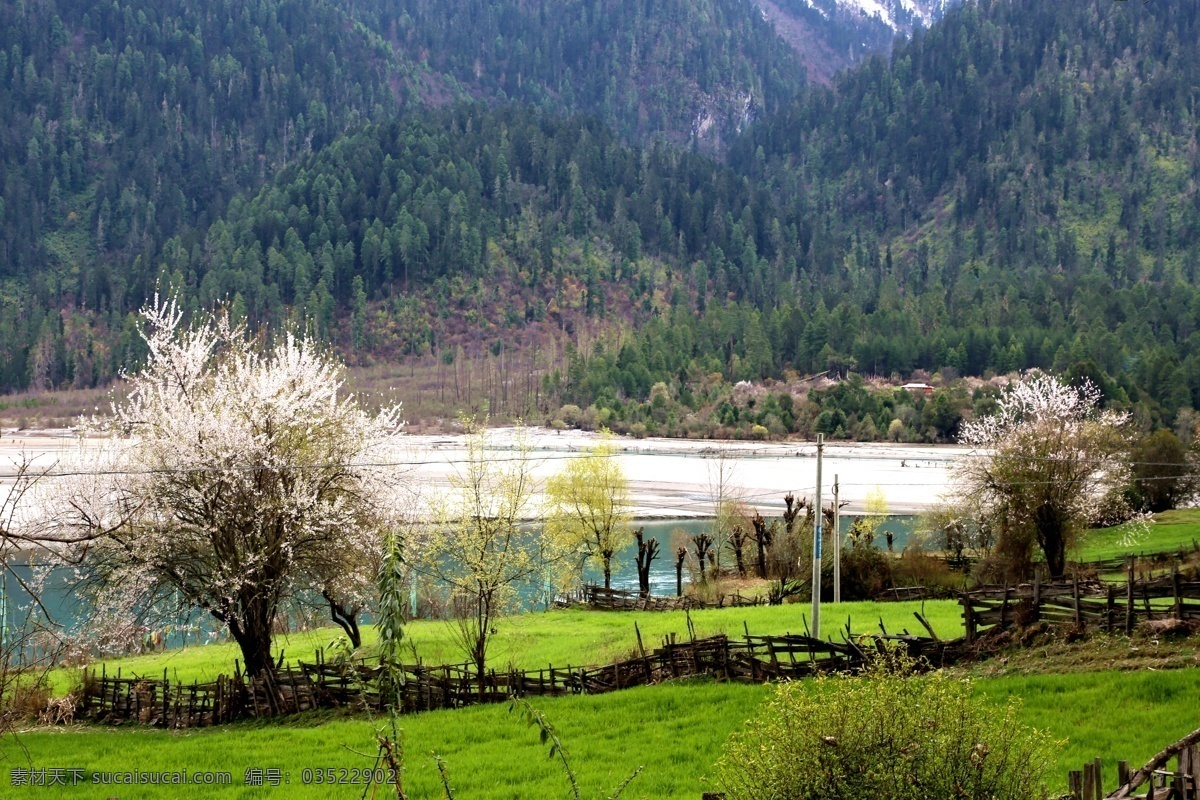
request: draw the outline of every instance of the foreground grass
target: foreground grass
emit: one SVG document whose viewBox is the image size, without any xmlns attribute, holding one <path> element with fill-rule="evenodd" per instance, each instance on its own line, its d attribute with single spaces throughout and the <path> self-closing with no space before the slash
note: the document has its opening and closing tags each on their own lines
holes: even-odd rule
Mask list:
<svg viewBox="0 0 1200 800">
<path fill-rule="evenodd" d="M 529 669 L 602 664 L 633 654 L 637 646 L 635 622 L 647 650 L 657 647 L 668 633 L 687 638 L 687 615 L 682 612 L 602 612 L 578 610 L 558 610 L 510 617 L 499 622 L 489 658 L 496 669 L 513 667 Z M 943 639 L 962 635 L 961 611 L 956 601 L 940 601 L 889 603 L 861 602 L 823 605 L 823 635 L 839 641 L 848 618 L 854 633 L 878 632 L 880 620 L 889 632 L 925 632 L 913 615 L 924 607 L 923 615 Z M 104 661 L 107 671 L 161 678 L 164 668 L 172 680 L 211 680 L 221 673 L 231 673 L 240 651 L 232 643 L 188 647 L 157 654 Z M 721 633 L 740 638 L 747 627 L 752 634 L 803 633 L 810 608 L 806 603 L 789 605 L 691 611 L 690 617 L 698 637 Z M 443 621 L 415 621 L 406 626 L 406 635 L 413 648 L 408 657 L 430 664 L 457 663 L 465 659 L 454 643 L 452 627 Z M 276 638 L 275 647 L 288 660 L 313 661 L 316 649 L 327 647 L 341 635 L 340 629 L 328 628 Z M 64 669 L 53 675 L 55 693 L 64 693 L 77 671 Z M 374 644 L 375 632 L 369 626 L 364 631 L 364 645 Z"/>
<path fill-rule="evenodd" d="M 185 733 L 89 727 L 34 731 L 3 743 L 3 785 L 9 785 L 9 771 L 15 766 L 80 768 L 91 771 L 221 769 L 233 774 L 233 786 L 211 788 L 187 787 L 186 796 L 221 798 L 353 798 L 362 796 L 361 786 L 304 786 L 302 770 L 315 767 L 365 768 L 371 761 L 346 748 L 372 753 L 374 724 L 370 720 L 314 718 L 306 722 L 272 726 L 245 724 Z M 571 756 L 586 797 L 604 796 L 637 765 L 646 768 L 625 797 L 695 800 L 706 787 L 704 780 L 729 733 L 740 728 L 770 691 L 769 687 L 694 681 L 628 690 L 608 695 L 539 700 L 538 705 L 555 724 Z M 1022 721 L 1068 741 L 1060 752 L 1051 790 L 1065 788 L 1066 772 L 1099 755 L 1107 762 L 1110 782 L 1119 757 L 1138 765 L 1197 725 L 1194 711 L 1200 704 L 1200 671 L 1190 670 L 1015 676 L 976 680 L 976 691 L 997 704 L 1016 694 L 1023 699 Z M 446 759 L 458 799 L 557 800 L 569 794 L 557 763 L 549 761 L 535 733 L 500 705 L 428 713 L 404 717 L 409 796 L 415 800 L 442 797 L 430 750 Z M 88 786 L 20 789 L 21 797 L 106 798 L 120 796 L 123 800 L 184 796 L 174 790 L 151 787 L 106 787 Z M 291 783 L 276 788 L 244 786 L 245 770 L 252 767 L 281 769 Z"/>
<path fill-rule="evenodd" d="M 1186 550 L 1192 549 L 1195 541 L 1200 541 L 1200 509 L 1179 509 L 1156 514 L 1147 534 L 1140 536 L 1129 537 L 1127 528 L 1120 526 L 1090 531 L 1084 534 L 1071 556 L 1079 561 L 1095 561 L 1129 555 L 1136 555 L 1178 550 L 1181 546 Z"/>
</svg>

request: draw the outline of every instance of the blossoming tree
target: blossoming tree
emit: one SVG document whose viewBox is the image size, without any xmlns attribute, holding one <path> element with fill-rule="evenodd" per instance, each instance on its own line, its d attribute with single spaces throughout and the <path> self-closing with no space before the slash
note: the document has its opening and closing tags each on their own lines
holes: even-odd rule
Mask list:
<svg viewBox="0 0 1200 800">
<path fill-rule="evenodd" d="M 373 580 L 383 535 L 395 524 L 402 473 L 380 464 L 396 444 L 401 424 L 398 406 L 370 414 L 341 389 L 340 365 L 315 343 L 289 334 L 265 347 L 222 318 L 208 318 L 187 328 L 173 303 L 144 310 L 142 332 L 149 353 L 144 369 L 128 377 L 128 396 L 114 404 L 112 417 L 91 423 L 97 437 L 84 445 L 85 461 L 94 467 L 86 485 L 68 484 L 57 506 L 69 522 L 84 530 L 110 526 L 106 533 L 83 549 L 65 549 L 62 558 L 78 565 L 79 590 L 97 610 L 128 624 L 177 608 L 202 609 L 222 624 L 240 647 L 248 675 L 272 673 L 271 636 L 282 607 L 304 594 L 324 593 L 338 622 L 347 622 Z"/>
<path fill-rule="evenodd" d="M 1072 535 L 1102 516 L 1106 505 L 1128 482 L 1126 414 L 1100 409 L 1100 392 L 1090 383 L 1075 388 L 1052 376 L 1036 372 L 1011 385 L 1000 398 L 994 414 L 964 423 L 960 439 L 973 449 L 958 465 L 954 491 L 961 506 L 974 508 L 998 534 L 997 548 L 1017 571 L 1027 571 L 1035 544 L 1041 549 L 1051 578 L 1064 575 L 1067 545 Z"/>
</svg>

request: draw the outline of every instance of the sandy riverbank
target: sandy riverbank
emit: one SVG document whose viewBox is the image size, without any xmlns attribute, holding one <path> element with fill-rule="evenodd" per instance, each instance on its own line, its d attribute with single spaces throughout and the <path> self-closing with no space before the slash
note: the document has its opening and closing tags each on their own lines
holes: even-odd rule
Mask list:
<svg viewBox="0 0 1200 800">
<path fill-rule="evenodd" d="M 767 514 L 778 514 L 785 493 L 812 496 L 816 481 L 815 442 L 749 442 L 613 437 L 619 460 L 630 480 L 637 518 L 703 517 L 712 514 L 712 499 L 722 458 L 733 475 L 729 481 L 747 504 Z M 951 463 L 966 450 L 955 446 L 838 443 L 826 445 L 823 471 L 824 497 L 828 500 L 835 476 L 839 479 L 842 499 L 850 503 L 849 512 L 862 511 L 868 492 L 877 487 L 883 490 L 892 513 L 919 513 L 935 503 L 948 486 Z M 407 464 L 414 480 L 429 488 L 444 487 L 466 453 L 463 437 L 444 435 L 407 435 L 394 460 Z M 14 461 L 26 453 L 45 466 L 70 458 L 77 445 L 68 430 L 4 432 L 0 439 L 0 482 L 12 475 Z M 579 431 L 556 431 L 538 428 L 529 430 L 538 479 L 545 479 L 561 468 L 564 460 L 587 449 L 597 438 L 595 434 Z M 499 449 L 513 444 L 514 429 L 502 428 L 491 431 L 490 440 Z"/>
</svg>

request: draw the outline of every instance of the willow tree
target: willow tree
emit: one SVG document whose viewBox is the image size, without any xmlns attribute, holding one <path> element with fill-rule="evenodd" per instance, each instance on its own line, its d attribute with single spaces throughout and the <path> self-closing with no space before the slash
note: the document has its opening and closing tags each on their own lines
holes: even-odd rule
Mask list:
<svg viewBox="0 0 1200 800">
<path fill-rule="evenodd" d="M 318 344 L 288 334 L 266 347 L 223 318 L 209 317 L 187 327 L 174 303 L 144 310 L 141 331 L 148 353 L 144 368 L 128 377 L 128 395 L 114 404 L 112 417 L 93 422 L 81 460 L 87 480 L 65 483 L 57 507 L 64 510 L 64 524 L 104 533 L 85 547 L 63 551 L 63 557 L 79 563 L 77 592 L 85 595 L 109 625 L 136 625 L 159 614 L 199 608 L 221 623 L 240 647 L 248 675 L 272 673 L 271 636 L 284 605 L 314 591 L 333 597 L 334 616 L 349 614 L 346 604 L 374 568 L 383 536 L 393 526 L 400 473 L 377 464 L 387 458 L 401 427 L 398 407 L 371 414 L 341 388 L 340 365 Z"/>
<path fill-rule="evenodd" d="M 1100 408 L 1101 393 L 1089 382 L 1078 388 L 1037 371 L 1010 385 L 1000 398 L 993 414 L 963 424 L 961 440 L 973 449 L 956 466 L 954 492 L 959 505 L 972 508 L 998 536 L 997 551 L 1007 558 L 1010 569 L 1018 573 L 1029 572 L 1035 547 L 1041 549 L 1050 577 L 1061 577 L 1065 572 L 1067 547 L 1073 536 L 1103 514 L 1106 505 L 1129 483 L 1127 415 Z"/>
<path fill-rule="evenodd" d="M 611 441 L 606 436 L 578 457 L 568 460 L 561 471 L 549 479 L 546 486 L 547 513 L 546 518 L 547 534 L 563 552 L 581 555 L 583 561 L 591 560 L 598 564 L 603 574 L 605 589 L 610 588 L 613 566 L 619 553 L 631 543 L 629 481 L 617 459 Z"/>
</svg>

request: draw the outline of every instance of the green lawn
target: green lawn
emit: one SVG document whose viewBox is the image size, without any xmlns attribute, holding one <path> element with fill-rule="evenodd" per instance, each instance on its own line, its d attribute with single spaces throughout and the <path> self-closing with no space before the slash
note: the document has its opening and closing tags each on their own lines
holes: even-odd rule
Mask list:
<svg viewBox="0 0 1200 800">
<path fill-rule="evenodd" d="M 1133 554 L 1151 553 L 1178 550 L 1181 546 L 1188 550 L 1192 549 L 1195 541 L 1200 541 L 1200 509 L 1183 509 L 1164 512 L 1156 515 L 1148 533 L 1140 536 L 1130 536 L 1128 529 L 1122 526 L 1090 531 L 1083 536 L 1071 555 L 1073 559 L 1081 561 L 1093 561 Z"/>
<path fill-rule="evenodd" d="M 603 612 L 575 610 L 523 614 L 499 621 L 490 659 L 497 669 L 511 665 L 529 669 L 602 664 L 630 655 L 636 649 L 635 621 L 648 650 L 660 645 L 663 637 L 672 632 L 686 639 L 688 626 L 684 612 Z M 956 601 L 940 601 L 889 603 L 861 602 L 823 605 L 823 634 L 838 640 L 849 616 L 854 633 L 877 632 L 880 618 L 890 633 L 906 629 L 925 634 L 913 612 L 925 607 L 924 615 L 943 639 L 962 635 L 961 611 Z M 232 643 L 190 647 L 158 654 L 111 660 L 105 663 L 106 670 L 160 678 L 165 668 L 172 680 L 211 680 L 220 672 L 231 673 L 239 651 Z M 802 604 L 694 611 L 690 616 L 699 637 L 723 632 L 735 637 L 742 637 L 745 624 L 753 634 L 803 633 L 810 606 Z M 454 646 L 448 623 L 418 620 L 406 626 L 406 635 L 425 664 L 459 663 L 465 658 Z M 282 649 L 285 659 L 313 661 L 315 649 L 326 646 L 340 635 L 340 629 L 328 628 L 306 633 L 277 637 L 276 652 Z M 53 676 L 56 693 L 63 691 L 76 671 L 63 669 Z M 368 626 L 364 631 L 364 643 L 374 642 L 374 631 Z"/>
<path fill-rule="evenodd" d="M 373 753 L 372 723 L 362 718 L 268 726 L 247 724 L 184 733 L 88 727 L 32 732 L 3 744 L 4 774 L 0 784 L 8 787 L 13 766 L 84 768 L 89 781 L 94 771 L 227 769 L 233 776 L 233 786 L 206 789 L 190 787 L 185 796 L 201 798 L 358 798 L 362 788 L 303 786 L 305 767 L 365 768 L 371 762 L 347 748 Z M 770 687 L 690 681 L 596 696 L 544 699 L 537 703 L 556 726 L 571 755 L 587 797 L 601 797 L 635 766 L 646 768 L 625 797 L 696 800 L 705 787 L 703 781 L 727 736 L 753 714 Z M 976 690 L 997 703 L 1014 693 L 1023 698 L 1023 720 L 1070 742 L 1061 751 L 1054 790 L 1065 788 L 1066 771 L 1097 755 L 1105 759 L 1110 782 L 1118 757 L 1139 765 L 1161 748 L 1199 724 L 1194 711 L 1200 704 L 1200 670 L 1134 673 L 1111 672 L 977 679 Z M 437 751 L 447 762 L 459 800 L 560 799 L 569 795 L 557 764 L 548 760 L 535 732 L 498 705 L 412 715 L 403 719 L 408 757 L 407 787 L 412 800 L 442 797 L 429 751 Z M 72 789 L 28 788 L 14 791 L 13 796 L 55 798 L 165 798 L 185 795 L 162 787 L 100 787 L 88 785 Z M 251 767 L 280 769 L 291 783 L 277 788 L 244 786 L 245 771 Z"/>
</svg>

